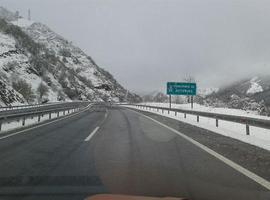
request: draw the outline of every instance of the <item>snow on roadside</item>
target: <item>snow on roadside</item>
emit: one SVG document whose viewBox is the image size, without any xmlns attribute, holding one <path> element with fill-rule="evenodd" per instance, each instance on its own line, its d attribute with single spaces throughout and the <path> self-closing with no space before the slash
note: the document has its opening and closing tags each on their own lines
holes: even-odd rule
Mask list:
<svg viewBox="0 0 270 200">
<path fill-rule="evenodd" d="M 215 119 L 213 119 L 205 117 L 200 117 L 200 120 L 198 124 L 197 120 L 197 116 L 187 114 L 187 118 L 184 118 L 184 117 L 183 113 L 178 113 L 176 117 L 174 112 L 170 112 L 168 115 L 168 112 L 164 112 L 163 115 L 161 110 L 158 111 L 153 109 L 151 111 L 147 109 L 147 112 L 149 112 L 157 114 L 164 116 L 184 122 L 201 128 L 209 130 L 218 134 L 219 134 L 232 138 L 239 140 L 246 143 L 260 147 L 269 151 L 270 151 L 270 130 L 261 128 L 255 127 L 250 126 L 250 136 L 246 135 L 246 129 L 245 125 L 237 123 L 225 121 L 223 120 L 219 120 L 219 127 L 215 127 Z M 137 109 L 146 111 L 145 109 L 138 108 L 134 106 L 128 105 L 123 105 L 123 106 Z"/>
<path fill-rule="evenodd" d="M 226 108 L 219 108 L 215 107 L 205 106 L 198 104 L 194 103 L 194 107 L 192 110 L 190 104 L 172 104 L 172 108 L 176 108 L 180 109 L 197 111 L 206 112 L 207 112 L 230 115 L 248 117 L 262 119 L 270 120 L 270 117 L 258 115 L 256 111 L 247 111 L 238 109 Z M 169 103 L 155 103 L 149 102 L 151 103 L 141 103 L 141 105 L 145 105 L 163 107 L 169 107 Z"/>
<path fill-rule="evenodd" d="M 10 122 L 6 123 L 3 123 L 2 126 L 0 135 L 5 132 L 8 131 L 19 128 L 23 127 L 22 126 L 22 120 L 18 120 Z M 38 121 L 38 117 L 34 117 L 32 118 L 27 118 L 25 121 L 25 127 L 32 125 L 40 123 Z M 49 118 L 49 114 L 46 114 L 41 117 L 41 122 L 45 121 L 50 120 Z M 51 119 L 57 118 L 57 113 L 52 113 L 51 115 Z M 60 117 L 64 115 L 63 112 L 59 112 L 59 115 Z M 72 114 L 74 112 L 71 110 L 70 114 Z M 66 111 L 66 115 L 68 115 L 67 113 Z"/>
</svg>

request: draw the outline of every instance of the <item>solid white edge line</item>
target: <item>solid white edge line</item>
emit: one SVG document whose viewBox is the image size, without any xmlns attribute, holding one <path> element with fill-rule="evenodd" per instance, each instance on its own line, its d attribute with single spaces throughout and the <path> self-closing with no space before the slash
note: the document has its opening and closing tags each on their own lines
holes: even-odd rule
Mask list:
<svg viewBox="0 0 270 200">
<path fill-rule="evenodd" d="M 202 144 L 189 137 L 182 133 L 162 123 L 158 121 L 139 112 L 129 109 L 130 110 L 143 116 L 148 119 L 149 119 L 166 128 L 177 134 L 188 141 L 216 158 L 234 169 L 244 175 L 251 179 L 262 186 L 269 190 L 270 190 L 270 182 L 263 178 L 248 170 L 232 161 L 225 157 L 221 155 Z"/>
<path fill-rule="evenodd" d="M 15 135 L 31 130 L 41 127 L 57 122 L 65 119 L 71 117 L 78 115 L 90 109 L 92 105 L 90 103 L 90 105 L 86 107 L 86 109 L 79 112 L 73 113 L 68 115 L 64 117 L 59 118 L 61 119 L 56 119 L 54 120 L 43 124 L 37 125 L 33 127 L 22 130 L 8 135 L 1 137 L 0 136 L 0 140 L 2 140 Z"/>
<path fill-rule="evenodd" d="M 99 126 L 97 126 L 90 134 L 84 141 L 86 141 L 86 142 L 91 140 L 91 139 L 99 129 Z"/>
</svg>

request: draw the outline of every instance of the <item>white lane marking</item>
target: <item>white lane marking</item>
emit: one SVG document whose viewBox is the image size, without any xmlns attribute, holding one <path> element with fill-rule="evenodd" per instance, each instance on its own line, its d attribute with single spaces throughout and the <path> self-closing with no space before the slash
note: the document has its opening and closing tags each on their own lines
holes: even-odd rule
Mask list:
<svg viewBox="0 0 270 200">
<path fill-rule="evenodd" d="M 148 119 L 149 119 L 166 128 L 177 134 L 193 144 L 203 150 L 216 158 L 234 169 L 244 175 L 251 179 L 262 186 L 270 190 L 270 182 L 263 178 L 248 170 L 241 166 L 237 164 L 225 157 L 221 155 L 202 144 L 196 141 L 182 133 L 160 122 L 154 119 L 136 111 L 129 109 L 130 110 L 143 116 Z"/>
<path fill-rule="evenodd" d="M 101 127 L 97 126 L 90 134 L 84 141 L 86 141 L 86 142 L 91 140 L 91 139 L 99 129 Z M 104 118 L 100 124 L 100 126 L 103 124 L 106 119 L 108 115 L 108 111 L 107 108 L 104 116 Z"/>
<path fill-rule="evenodd" d="M 65 119 L 70 117 L 78 115 L 90 109 L 92 105 L 88 105 L 90 106 L 87 106 L 85 110 L 71 114 L 66 116 L 59 119 L 56 119 L 52 121 L 39 125 L 37 125 L 33 127 L 22 130 L 8 135 L 1 137 L 0 136 L 0 140 L 5 139 L 12 136 L 22 133 L 26 132 L 27 131 L 35 129 L 41 127 L 57 122 Z"/>
<path fill-rule="evenodd" d="M 99 127 L 96 127 L 84 141 L 90 141 L 91 139 L 99 129 Z"/>
</svg>

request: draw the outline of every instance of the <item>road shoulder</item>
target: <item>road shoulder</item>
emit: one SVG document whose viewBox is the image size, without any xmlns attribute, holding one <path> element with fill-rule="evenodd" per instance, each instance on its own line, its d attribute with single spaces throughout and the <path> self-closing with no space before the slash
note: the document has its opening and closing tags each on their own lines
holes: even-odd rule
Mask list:
<svg viewBox="0 0 270 200">
<path fill-rule="evenodd" d="M 163 116 L 145 111 L 130 108 L 128 109 L 134 110 L 154 119 L 174 129 L 175 129 L 189 137 L 213 150 L 218 153 L 228 158 L 238 164 L 260 176 L 266 178 L 264 179 L 270 180 L 270 152 L 261 148 L 245 143 L 235 139 L 220 135 L 211 131 L 188 124 L 180 121 Z"/>
</svg>

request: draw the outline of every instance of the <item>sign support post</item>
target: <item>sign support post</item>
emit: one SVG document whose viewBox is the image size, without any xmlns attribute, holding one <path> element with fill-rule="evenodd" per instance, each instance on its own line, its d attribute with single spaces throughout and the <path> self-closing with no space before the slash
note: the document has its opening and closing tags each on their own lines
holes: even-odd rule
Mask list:
<svg viewBox="0 0 270 200">
<path fill-rule="evenodd" d="M 169 95 L 169 107 L 171 110 L 171 95 Z"/>
<path fill-rule="evenodd" d="M 193 109 L 193 104 L 194 100 L 193 102 L 193 96 L 191 96 L 191 109 Z"/>
</svg>

